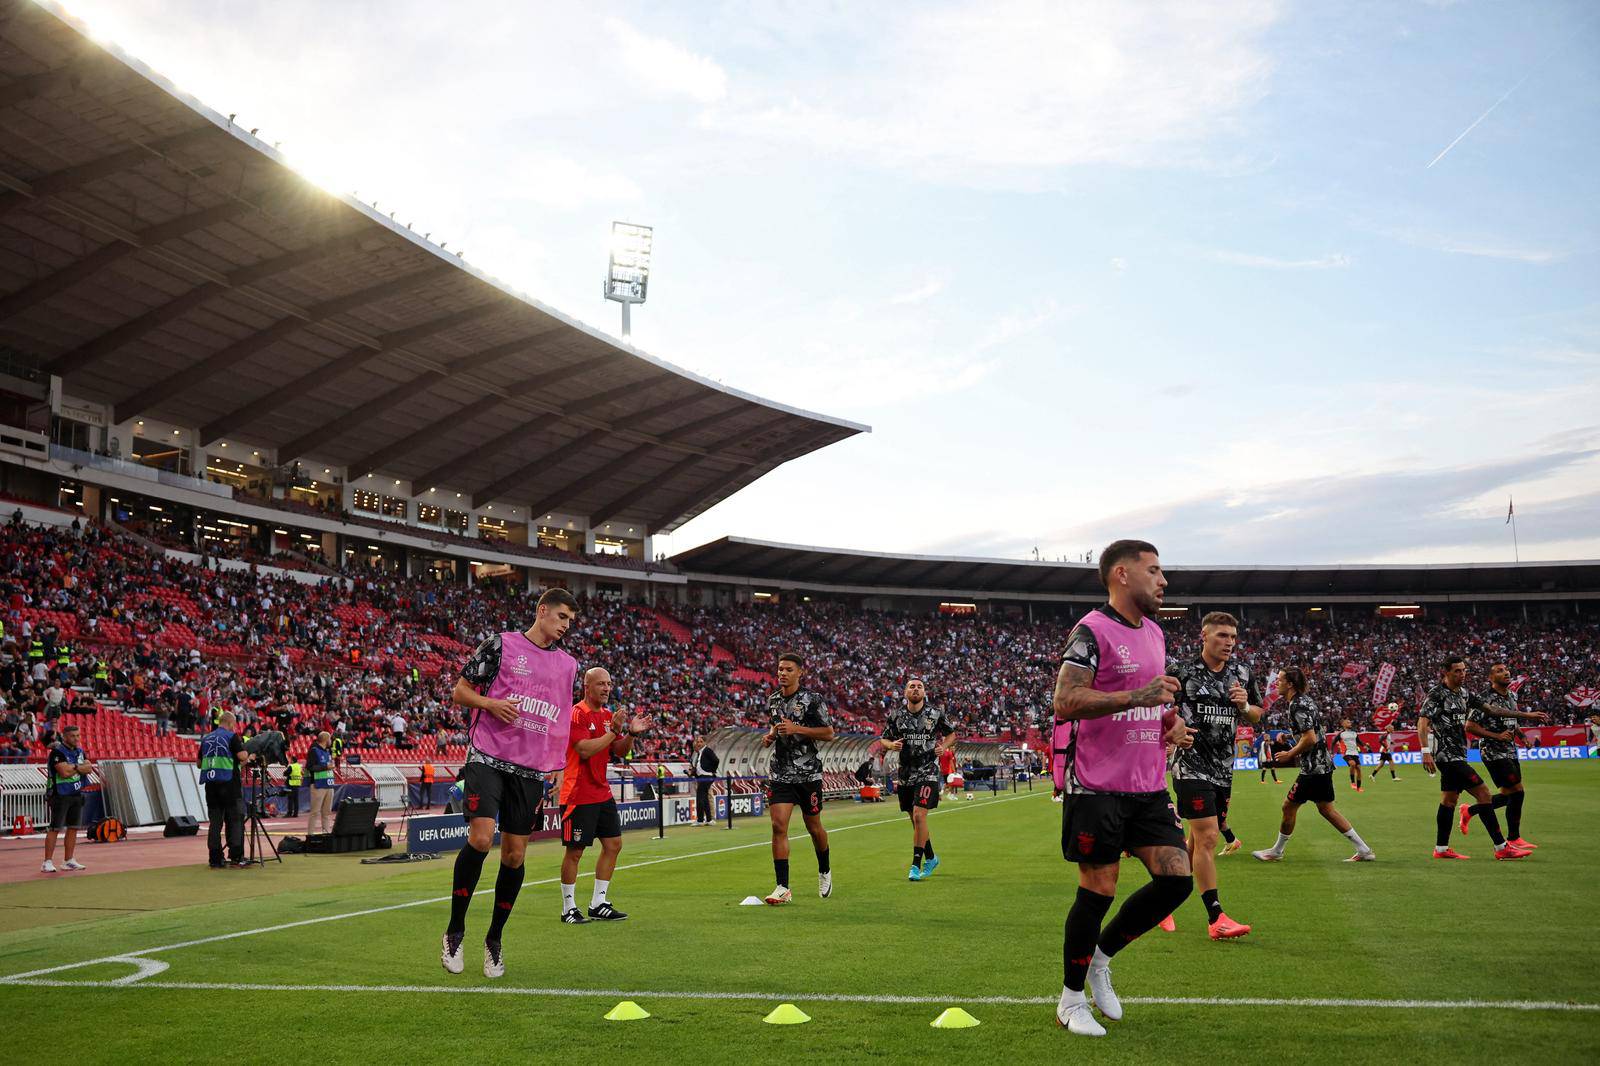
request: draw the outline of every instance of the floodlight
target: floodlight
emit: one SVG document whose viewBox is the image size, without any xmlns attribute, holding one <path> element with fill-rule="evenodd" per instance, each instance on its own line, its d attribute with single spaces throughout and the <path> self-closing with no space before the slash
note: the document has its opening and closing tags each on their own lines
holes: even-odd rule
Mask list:
<svg viewBox="0 0 1600 1066">
<path fill-rule="evenodd" d="M 603 292 L 604 298 L 622 304 L 622 336 L 627 339 L 631 332 L 630 305 L 645 303 L 647 296 L 653 241 L 653 227 L 614 221 L 612 225 L 611 244 L 608 271 Z"/>
</svg>

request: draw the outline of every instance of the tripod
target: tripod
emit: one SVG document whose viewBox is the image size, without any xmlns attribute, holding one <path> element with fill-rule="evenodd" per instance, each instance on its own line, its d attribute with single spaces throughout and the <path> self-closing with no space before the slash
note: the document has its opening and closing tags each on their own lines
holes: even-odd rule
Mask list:
<svg viewBox="0 0 1600 1066">
<path fill-rule="evenodd" d="M 268 829 L 264 823 L 264 805 L 266 797 L 266 775 L 264 766 L 257 765 L 248 769 L 254 788 L 252 799 L 246 806 L 247 834 L 247 863 L 264 866 L 267 859 L 261 848 L 263 841 L 272 859 L 281 863 L 281 857 Z"/>
</svg>

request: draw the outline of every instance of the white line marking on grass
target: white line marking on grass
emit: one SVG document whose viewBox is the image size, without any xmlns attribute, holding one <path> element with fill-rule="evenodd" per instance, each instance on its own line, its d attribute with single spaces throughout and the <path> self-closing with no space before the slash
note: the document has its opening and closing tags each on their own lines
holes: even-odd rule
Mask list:
<svg viewBox="0 0 1600 1066">
<path fill-rule="evenodd" d="M 410 908 L 449 902 L 450 896 L 446 895 L 379 907 L 294 921 L 267 927 L 238 931 L 68 964 L 0 977 L 0 984 L 16 983 L 54 973 L 112 962 L 131 962 L 138 956 L 170 951 L 217 942 Z M 748 843 L 686 854 L 660 857 L 617 866 L 620 871 L 755 848 L 770 846 L 770 837 Z M 1045 795 L 1041 792 L 1007 796 L 970 806 L 965 805 L 929 812 L 931 816 L 963 811 L 988 809 L 996 805 Z M 893 824 L 904 824 L 906 818 L 900 817 L 852 824 L 829 830 L 830 834 L 863 828 Z M 558 876 L 525 882 L 524 888 L 558 883 Z M 137 974 L 123 980 L 128 984 L 140 980 L 145 974 Z M 790 841 L 804 839 L 809 834 L 802 832 L 789 836 Z M 493 889 L 480 889 L 474 895 L 492 894 Z M 592 877 L 592 870 L 579 875 L 585 877 Z M 94 983 L 85 983 L 85 987 L 95 987 Z"/>
<path fill-rule="evenodd" d="M 389 994 L 439 994 L 504 995 L 551 998 L 611 998 L 672 1000 L 829 1002 L 878 1005 L 955 1004 L 988 1005 L 1054 1005 L 1057 997 L 963 996 L 773 992 L 536 988 L 499 985 L 414 985 L 288 984 L 146 981 L 134 984 L 123 981 L 82 982 L 15 978 L 5 982 L 32 987 L 89 988 L 126 988 L 204 991 Z M 1600 1004 L 1552 1001 L 1424 1000 L 1239 997 L 1123 997 L 1124 1004 L 1160 1006 L 1281 1006 L 1298 1008 L 1371 1009 L 1492 1009 L 1530 1011 L 1600 1012 Z"/>
</svg>

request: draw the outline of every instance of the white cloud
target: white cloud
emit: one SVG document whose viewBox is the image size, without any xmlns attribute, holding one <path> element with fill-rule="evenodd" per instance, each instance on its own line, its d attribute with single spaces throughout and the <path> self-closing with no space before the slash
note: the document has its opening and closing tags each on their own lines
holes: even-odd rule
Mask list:
<svg viewBox="0 0 1600 1066">
<path fill-rule="evenodd" d="M 701 104 L 715 103 L 727 96 L 728 80 L 726 72 L 714 60 L 694 53 L 665 39 L 648 36 L 621 19 L 608 17 L 604 24 L 618 45 L 623 66 L 642 87 L 655 94 L 665 96 L 682 96 Z"/>
<path fill-rule="evenodd" d="M 787 83 L 763 95 L 733 94 L 731 106 L 708 113 L 708 125 L 803 144 L 830 155 L 853 157 L 927 176 L 997 177 L 1008 172 L 1036 173 L 1088 162 L 1160 166 L 1200 161 L 1206 140 L 1231 127 L 1241 112 L 1264 94 L 1271 67 L 1260 40 L 1277 15 L 1275 3 L 1249 1 L 1222 10 L 1185 2 L 1131 5 L 1111 0 L 1003 0 L 942 9 L 901 8 L 892 34 L 874 22 L 863 40 L 850 42 L 854 63 L 804 84 Z"/>
<path fill-rule="evenodd" d="M 1002 346 L 1041 327 L 1057 316 L 1061 311 L 1059 304 L 1052 299 L 1031 310 L 1008 312 L 999 317 L 974 346 L 975 352 L 982 352 Z"/>
<path fill-rule="evenodd" d="M 930 278 L 925 283 L 912 289 L 891 296 L 889 302 L 893 304 L 905 305 L 922 303 L 941 293 L 946 287 L 946 281 L 942 278 Z"/>
<path fill-rule="evenodd" d="M 640 189 L 633 181 L 618 173 L 593 169 L 576 161 L 558 156 L 535 155 L 518 160 L 505 176 L 505 181 L 514 198 L 522 198 L 547 208 L 571 210 L 591 205 L 629 202 L 639 199 Z"/>
<path fill-rule="evenodd" d="M 1127 260 L 1122 257 L 1113 257 L 1110 261 L 1110 266 L 1113 272 L 1118 274 L 1125 273 L 1127 266 Z"/>
<path fill-rule="evenodd" d="M 1218 262 L 1231 265 L 1280 270 L 1301 270 L 1338 269 L 1350 266 L 1353 261 L 1349 255 L 1333 253 L 1312 259 L 1289 259 L 1219 250 L 1211 253 L 1210 258 Z"/>
</svg>

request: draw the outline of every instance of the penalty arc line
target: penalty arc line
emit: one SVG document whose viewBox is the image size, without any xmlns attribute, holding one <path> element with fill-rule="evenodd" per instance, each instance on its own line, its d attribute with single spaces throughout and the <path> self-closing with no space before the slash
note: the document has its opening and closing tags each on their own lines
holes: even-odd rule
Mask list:
<svg viewBox="0 0 1600 1066">
<path fill-rule="evenodd" d="M 50 974 L 107 963 L 130 962 L 139 956 L 182 949 L 206 944 L 411 908 L 448 902 L 451 897 L 446 895 L 339 914 L 322 916 L 255 929 L 237 931 L 139 950 L 123 952 L 99 958 L 0 977 L 0 985 L 16 983 Z M 620 871 L 762 847 L 770 847 L 770 838 L 744 844 L 673 856 L 666 856 L 617 866 Z M 930 817 L 969 810 L 983 810 L 1000 804 L 1046 795 L 1042 792 L 1002 797 L 970 807 L 964 806 L 932 811 Z M 852 824 L 829 830 L 830 835 L 855 829 L 904 823 L 904 818 L 892 818 Z M 525 882 L 524 888 L 558 883 L 559 876 Z M 809 835 L 803 832 L 789 836 L 790 841 L 804 839 Z M 474 895 L 492 894 L 493 889 L 480 889 Z M 592 876 L 592 870 L 580 876 Z"/>
<path fill-rule="evenodd" d="M 312 993 L 501 995 L 552 998 L 602 998 L 675 1000 L 821 1002 L 878 1005 L 930 1005 L 945 1004 L 1037 1006 L 1057 1003 L 1056 997 L 990 996 L 963 996 L 774 992 L 538 988 L 503 986 L 313 984 L 278 984 L 222 982 L 120 981 L 81 982 L 44 979 L 11 979 L 3 983 L 34 987 Z M 1409 1009 L 1442 1010 L 1483 1009 L 1600 1013 L 1600 1003 L 1516 1000 L 1426 1000 L 1257 997 L 1156 997 L 1122 997 L 1123 1004 L 1154 1006 L 1228 1006 L 1351 1009 Z"/>
</svg>

